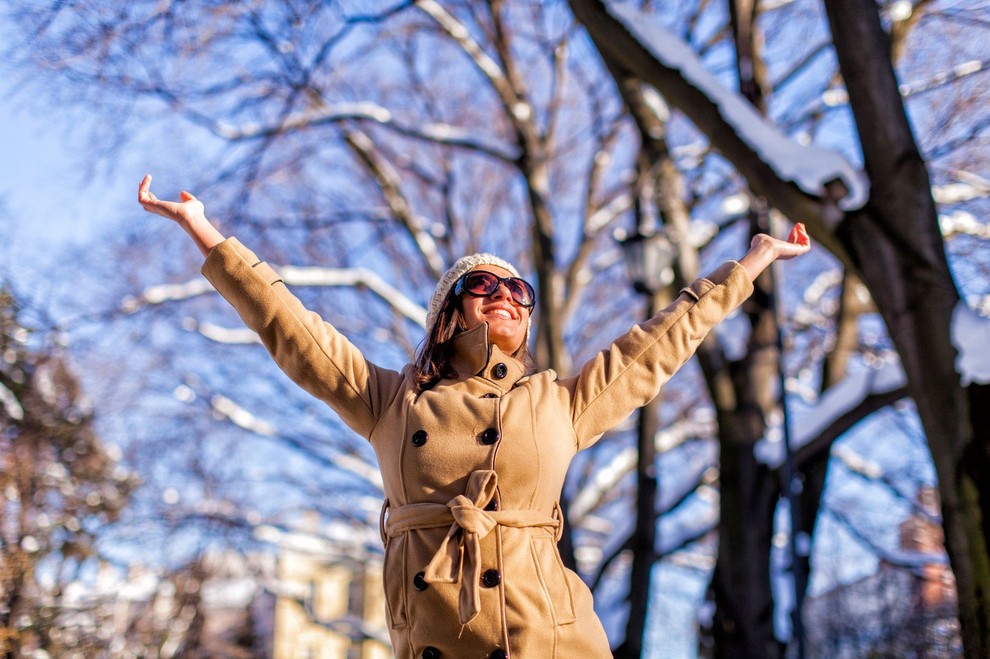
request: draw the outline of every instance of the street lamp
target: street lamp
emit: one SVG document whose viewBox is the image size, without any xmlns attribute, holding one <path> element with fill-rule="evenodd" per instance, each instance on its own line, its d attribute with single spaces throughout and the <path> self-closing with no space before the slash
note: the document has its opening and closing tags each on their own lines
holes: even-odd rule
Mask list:
<svg viewBox="0 0 990 659">
<path fill-rule="evenodd" d="M 634 233 L 630 235 L 623 230 L 617 230 L 614 235 L 622 250 L 629 277 L 635 291 L 642 294 L 651 295 L 672 283 L 674 279 L 673 263 L 676 252 L 675 247 L 665 232 L 661 231 L 642 233 L 638 227 Z"/>
<path fill-rule="evenodd" d="M 638 658 L 642 656 L 643 638 L 650 591 L 651 576 L 656 556 L 657 516 L 656 501 L 659 488 L 656 466 L 656 439 L 657 427 L 656 398 L 640 408 L 637 426 L 637 457 L 636 525 L 631 544 L 633 555 L 630 578 L 630 611 L 627 621 L 625 642 L 614 652 L 617 659 Z M 614 235 L 622 250 L 630 281 L 635 291 L 646 296 L 646 319 L 651 318 L 656 312 L 656 294 L 674 281 L 673 263 L 676 253 L 675 247 L 664 231 L 644 233 L 638 225 L 631 236 L 622 230 L 616 231 Z"/>
</svg>

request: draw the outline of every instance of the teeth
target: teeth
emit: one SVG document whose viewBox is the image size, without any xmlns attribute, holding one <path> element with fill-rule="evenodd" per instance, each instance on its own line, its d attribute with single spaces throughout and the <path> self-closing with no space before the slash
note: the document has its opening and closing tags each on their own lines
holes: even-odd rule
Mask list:
<svg viewBox="0 0 990 659">
<path fill-rule="evenodd" d="M 489 315 L 497 316 L 508 319 L 511 319 L 511 315 L 507 311 L 503 309 L 497 309 L 492 311 L 491 311 Z"/>
</svg>

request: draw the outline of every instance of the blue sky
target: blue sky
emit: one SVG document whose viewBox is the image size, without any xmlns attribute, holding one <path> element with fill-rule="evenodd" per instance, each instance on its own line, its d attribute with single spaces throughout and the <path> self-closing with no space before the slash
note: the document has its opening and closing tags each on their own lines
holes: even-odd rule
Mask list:
<svg viewBox="0 0 990 659">
<path fill-rule="evenodd" d="M 123 180 L 136 166 L 121 164 L 108 173 L 86 142 L 91 125 L 77 110 L 68 111 L 32 97 L 20 90 L 9 71 L 0 75 L 0 142 L 3 146 L 3 155 L 0 159 L 0 274 L 12 274 L 16 280 L 23 268 L 35 266 L 48 270 L 59 252 L 109 230 L 127 216 L 126 207 L 135 197 L 140 174 L 134 173 L 132 184 Z M 135 217 L 141 217 L 141 212 L 134 201 Z"/>
</svg>

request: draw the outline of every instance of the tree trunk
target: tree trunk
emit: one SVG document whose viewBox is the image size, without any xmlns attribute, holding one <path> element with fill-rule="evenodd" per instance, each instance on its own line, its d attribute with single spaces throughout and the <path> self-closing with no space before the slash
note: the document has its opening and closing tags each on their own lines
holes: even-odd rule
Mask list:
<svg viewBox="0 0 990 659">
<path fill-rule="evenodd" d="M 979 482 L 969 470 L 964 458 L 983 452 L 990 435 L 990 427 L 971 427 L 970 421 L 986 422 L 970 415 L 968 395 L 954 369 L 956 354 L 950 338 L 951 317 L 959 298 L 947 264 L 928 174 L 911 132 L 890 60 L 888 38 L 882 27 L 876 4 L 871 0 L 826 0 L 826 8 L 840 67 L 846 85 L 872 187 L 871 198 L 865 209 L 846 218 L 836 232 L 868 285 L 904 365 L 910 391 L 923 424 L 939 481 L 947 549 L 956 578 L 965 655 L 972 658 L 990 656 L 990 564 L 987 553 L 987 538 L 981 515 Z M 979 443 L 973 446 L 974 431 Z"/>
</svg>

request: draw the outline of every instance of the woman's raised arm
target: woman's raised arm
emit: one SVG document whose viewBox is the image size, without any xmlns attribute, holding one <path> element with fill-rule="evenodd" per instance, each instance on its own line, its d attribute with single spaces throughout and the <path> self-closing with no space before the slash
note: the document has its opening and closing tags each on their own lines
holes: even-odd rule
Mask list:
<svg viewBox="0 0 990 659">
<path fill-rule="evenodd" d="M 139 186 L 138 195 L 138 201 L 146 211 L 156 214 L 176 222 L 192 239 L 205 257 L 214 246 L 222 242 L 226 239 L 207 219 L 203 203 L 190 193 L 185 191 L 180 192 L 180 202 L 159 199 L 149 190 L 152 178 L 150 174 L 144 177 Z"/>
</svg>

